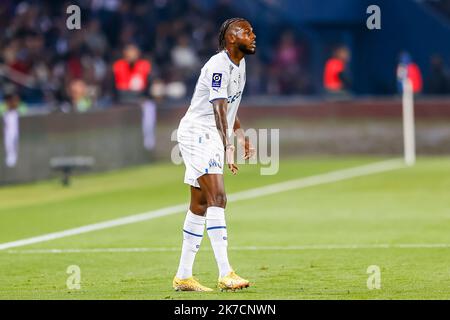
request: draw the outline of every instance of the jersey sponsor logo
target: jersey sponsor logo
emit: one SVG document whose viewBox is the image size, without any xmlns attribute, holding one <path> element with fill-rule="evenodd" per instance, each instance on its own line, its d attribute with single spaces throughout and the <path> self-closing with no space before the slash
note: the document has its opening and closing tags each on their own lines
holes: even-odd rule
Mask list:
<svg viewBox="0 0 450 320">
<path fill-rule="evenodd" d="M 212 87 L 219 88 L 221 87 L 222 74 L 220 73 L 213 73 L 212 78 Z"/>
<path fill-rule="evenodd" d="M 232 103 L 241 96 L 242 91 L 240 91 L 235 94 L 236 95 L 230 96 L 228 98 L 228 103 Z"/>
<path fill-rule="evenodd" d="M 213 159 L 210 159 L 209 164 L 209 168 L 214 167 L 222 168 L 221 167 L 221 166 L 219 162 Z"/>
<path fill-rule="evenodd" d="M 214 159 L 210 159 L 209 162 L 209 168 L 216 167 L 221 169 L 222 167 L 219 161 L 218 161 Z"/>
</svg>

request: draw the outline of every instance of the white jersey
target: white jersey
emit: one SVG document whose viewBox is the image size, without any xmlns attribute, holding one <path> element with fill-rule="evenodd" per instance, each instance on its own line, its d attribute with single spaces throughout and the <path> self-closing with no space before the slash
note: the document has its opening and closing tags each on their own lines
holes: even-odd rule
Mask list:
<svg viewBox="0 0 450 320">
<path fill-rule="evenodd" d="M 180 129 L 194 128 L 209 130 L 216 127 L 216 123 L 212 103 L 213 100 L 224 98 L 228 99 L 227 116 L 227 120 L 230 137 L 231 136 L 238 108 L 240 103 L 246 80 L 245 69 L 245 58 L 241 59 L 239 66 L 233 63 L 229 57 L 227 52 L 223 50 L 210 58 L 201 70 L 189 108 L 180 123 Z"/>
</svg>

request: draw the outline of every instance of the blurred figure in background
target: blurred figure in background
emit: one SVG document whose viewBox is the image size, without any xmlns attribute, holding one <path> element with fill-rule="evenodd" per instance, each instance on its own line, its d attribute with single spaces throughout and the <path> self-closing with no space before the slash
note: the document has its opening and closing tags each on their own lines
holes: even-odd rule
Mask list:
<svg viewBox="0 0 450 320">
<path fill-rule="evenodd" d="M 76 1 L 84 12 L 81 30 L 69 30 L 66 25 L 67 1 L 32 0 L 20 1 L 2 0 L 0 7 L 0 24 L 3 30 L 0 34 L 0 65 L 5 64 L 6 78 L 15 78 L 15 82 L 21 84 L 19 94 L 29 107 L 47 107 L 53 112 L 67 106 L 67 88 L 73 79 L 83 79 L 94 99 L 95 107 L 110 107 L 113 103 L 113 94 L 117 92 L 121 99 L 133 96 L 133 90 L 119 89 L 114 93 L 110 74 L 112 65 L 122 49 L 129 42 L 137 43 L 144 56 L 152 52 L 152 62 L 158 69 L 151 68 L 152 76 L 160 78 L 167 86 L 164 96 L 169 99 L 186 99 L 186 93 L 194 90 L 199 65 L 205 62 L 216 49 L 215 30 L 218 22 L 237 15 L 234 2 L 230 0 L 211 1 L 211 5 L 200 5 L 197 0 L 174 1 L 149 1 L 93 0 Z M 311 78 L 310 64 L 305 59 L 308 47 L 308 42 L 297 29 L 287 26 L 283 18 L 273 15 L 271 24 L 274 30 L 286 30 L 282 36 L 271 37 L 270 32 L 266 36 L 263 56 L 253 63 L 259 68 L 249 68 L 248 78 L 258 79 L 257 84 L 249 88 L 250 94 L 310 94 Z"/>
<path fill-rule="evenodd" d="M 326 61 L 323 78 L 323 84 L 326 91 L 331 94 L 335 95 L 339 95 L 346 94 L 350 93 L 352 83 L 350 73 L 348 69 L 348 64 L 351 58 L 350 50 L 345 46 L 340 46 L 333 51 L 333 56 Z"/>
<path fill-rule="evenodd" d="M 417 64 L 412 61 L 411 55 L 407 52 L 401 52 L 399 59 L 399 63 L 397 67 L 397 76 L 398 86 L 399 92 L 403 92 L 403 81 L 407 78 L 411 82 L 413 93 L 417 94 L 422 92 L 422 88 L 423 84 L 422 81 L 422 77 L 420 69 Z"/>
<path fill-rule="evenodd" d="M 155 145 L 155 138 L 156 110 L 156 104 L 150 97 L 150 85 L 151 63 L 147 60 L 140 57 L 141 53 L 139 48 L 134 44 L 127 44 L 123 51 L 123 58 L 118 60 L 113 64 L 113 68 L 116 97 L 119 103 L 125 103 L 139 104 L 142 109 L 142 126 L 144 142 L 144 147 L 148 150 L 154 149 Z"/>
<path fill-rule="evenodd" d="M 177 38 L 177 43 L 175 47 L 171 50 L 171 57 L 174 67 L 172 71 L 172 75 L 176 76 L 178 73 L 179 75 L 178 79 L 171 79 L 181 84 L 183 79 L 189 87 L 189 89 L 193 89 L 195 85 L 197 78 L 197 68 L 199 64 L 199 60 L 197 52 L 193 48 L 190 44 L 190 39 L 188 35 L 184 34 Z"/>
<path fill-rule="evenodd" d="M 428 84 L 427 93 L 438 95 L 443 94 L 447 94 L 450 90 L 450 81 L 448 71 L 441 56 L 436 54 L 431 57 L 430 62 L 430 74 L 427 83 Z"/>
<path fill-rule="evenodd" d="M 306 63 L 305 59 L 306 53 L 305 43 L 297 41 L 296 36 L 292 30 L 287 30 L 282 33 L 278 46 L 275 51 L 273 60 L 271 66 L 271 72 L 274 76 L 276 84 L 271 84 L 273 89 L 275 86 L 275 94 L 288 94 L 305 93 L 307 90 L 307 78 L 304 70 Z"/>
<path fill-rule="evenodd" d="M 70 82 L 68 89 L 68 93 L 70 101 L 70 110 L 77 112 L 85 112 L 93 107 L 93 102 L 91 98 L 88 93 L 88 88 L 86 84 L 83 80 L 79 79 L 75 79 Z"/>
<path fill-rule="evenodd" d="M 113 67 L 116 95 L 117 100 L 121 103 L 135 103 L 137 102 L 147 95 L 149 86 L 149 78 L 151 71 L 151 65 L 148 60 L 140 58 L 141 53 L 139 48 L 134 44 L 127 44 L 123 51 L 123 58 L 114 62 Z"/>
<path fill-rule="evenodd" d="M 12 88 L 8 90 L 5 90 L 4 101 L 0 106 L 0 113 L 3 117 L 4 133 L 4 138 L 5 156 L 6 154 L 5 163 L 7 167 L 12 168 L 16 166 L 18 158 L 19 140 L 19 116 L 26 113 L 27 108 L 24 103 L 22 103 L 20 98 L 15 89 Z"/>
<path fill-rule="evenodd" d="M 177 38 L 177 45 L 172 49 L 171 53 L 171 57 L 174 65 L 186 73 L 192 73 L 197 67 L 199 63 L 197 55 L 194 49 L 190 45 L 190 38 L 186 35 L 182 35 Z"/>
</svg>

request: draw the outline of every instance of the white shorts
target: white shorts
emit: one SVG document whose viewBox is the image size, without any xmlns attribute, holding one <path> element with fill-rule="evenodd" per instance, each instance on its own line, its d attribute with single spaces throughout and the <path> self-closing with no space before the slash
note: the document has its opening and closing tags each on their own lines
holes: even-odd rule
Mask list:
<svg viewBox="0 0 450 320">
<path fill-rule="evenodd" d="M 204 128 L 186 127 L 180 126 L 177 132 L 177 139 L 179 147 L 186 169 L 184 183 L 188 184 L 195 187 L 200 187 L 197 180 L 200 177 L 205 174 L 223 174 L 224 154 L 224 150 L 223 143 L 218 131 L 215 127 L 210 129 Z"/>
</svg>

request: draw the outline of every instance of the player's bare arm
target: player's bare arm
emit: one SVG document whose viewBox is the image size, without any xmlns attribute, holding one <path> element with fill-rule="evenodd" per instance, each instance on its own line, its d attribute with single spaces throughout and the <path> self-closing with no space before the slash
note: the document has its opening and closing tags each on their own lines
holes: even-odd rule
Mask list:
<svg viewBox="0 0 450 320">
<path fill-rule="evenodd" d="M 241 125 L 240 119 L 236 116 L 233 129 L 235 134 L 237 138 L 237 142 L 243 146 L 244 146 L 244 154 L 243 159 L 246 160 L 251 158 L 255 155 L 256 151 L 256 150 L 253 146 L 249 138 L 250 137 L 245 136 L 244 131 Z"/>
<path fill-rule="evenodd" d="M 234 162 L 234 154 L 235 148 L 233 144 L 229 140 L 227 133 L 228 128 L 227 119 L 227 99 L 217 99 L 212 102 L 213 103 L 213 107 L 215 118 L 217 128 L 222 139 L 226 156 L 226 160 L 228 167 L 234 175 L 238 172 L 238 168 Z"/>
</svg>

